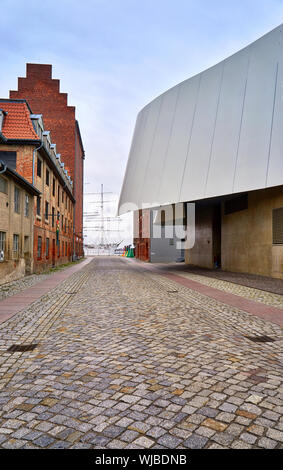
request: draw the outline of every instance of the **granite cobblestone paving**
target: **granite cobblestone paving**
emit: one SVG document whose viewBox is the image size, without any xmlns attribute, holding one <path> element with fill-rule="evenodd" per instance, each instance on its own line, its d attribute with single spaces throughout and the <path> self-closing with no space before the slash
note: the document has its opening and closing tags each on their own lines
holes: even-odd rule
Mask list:
<svg viewBox="0 0 283 470">
<path fill-rule="evenodd" d="M 26 309 L 0 325 L 0 448 L 137 448 L 144 449 L 257 448 L 283 448 L 282 393 L 282 327 L 217 301 L 173 282 L 121 258 L 98 257 Z M 32 352 L 6 352 L 11 344 L 38 344 Z M 276 341 L 270 343 L 254 343 L 246 337 L 267 335 Z M 280 295 L 268 293 L 268 303 L 280 304 Z"/>
<path fill-rule="evenodd" d="M 217 289 L 240 296 L 246 299 L 253 300 L 273 307 L 282 308 L 283 310 L 283 296 L 278 294 L 269 292 L 255 288 L 250 287 L 219 279 L 215 278 L 209 277 L 209 273 L 207 276 L 199 275 L 192 273 L 176 271 L 171 271 L 174 273 L 186 278 Z"/>
</svg>

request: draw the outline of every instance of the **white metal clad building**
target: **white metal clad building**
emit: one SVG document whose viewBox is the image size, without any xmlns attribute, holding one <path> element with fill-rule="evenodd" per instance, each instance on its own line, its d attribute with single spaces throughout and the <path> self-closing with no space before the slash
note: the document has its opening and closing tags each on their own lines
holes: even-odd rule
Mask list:
<svg viewBox="0 0 283 470">
<path fill-rule="evenodd" d="M 135 209 L 202 199 L 282 185 L 283 177 L 283 24 L 277 28 L 239 52 L 211 68 L 179 84 L 158 97 L 142 109 L 138 115 L 129 157 L 119 202 L 119 215 L 134 208 L 127 205 L 135 203 Z"/>
</svg>

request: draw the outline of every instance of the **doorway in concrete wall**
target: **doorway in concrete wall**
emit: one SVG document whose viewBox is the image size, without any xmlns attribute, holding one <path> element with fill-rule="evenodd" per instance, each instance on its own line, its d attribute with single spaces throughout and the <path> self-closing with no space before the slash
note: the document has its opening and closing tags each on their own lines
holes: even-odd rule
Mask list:
<svg viewBox="0 0 283 470">
<path fill-rule="evenodd" d="M 222 214 L 222 210 L 221 203 L 217 203 L 214 207 L 213 218 L 213 264 L 214 268 L 221 268 L 221 236 Z"/>
</svg>

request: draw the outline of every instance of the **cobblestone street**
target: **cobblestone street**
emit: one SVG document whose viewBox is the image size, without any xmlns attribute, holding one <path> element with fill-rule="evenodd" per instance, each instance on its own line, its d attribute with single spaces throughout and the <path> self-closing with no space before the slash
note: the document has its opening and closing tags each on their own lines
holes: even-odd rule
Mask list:
<svg viewBox="0 0 283 470">
<path fill-rule="evenodd" d="M 32 304 L 0 325 L 0 448 L 65 448 L 200 449 L 204 448 L 259 449 L 283 448 L 282 392 L 282 329 L 280 325 L 226 304 L 178 283 L 129 259 L 109 257 L 97 257 Z M 283 310 L 283 299 L 281 295 L 192 274 L 186 273 L 185 277 L 200 283 L 203 287 L 210 286 L 240 296 L 249 301 Z M 13 344 L 37 344 L 35 350 L 23 352 L 7 352 Z M 269 342 L 254 342 L 249 337 L 268 336 Z"/>
</svg>

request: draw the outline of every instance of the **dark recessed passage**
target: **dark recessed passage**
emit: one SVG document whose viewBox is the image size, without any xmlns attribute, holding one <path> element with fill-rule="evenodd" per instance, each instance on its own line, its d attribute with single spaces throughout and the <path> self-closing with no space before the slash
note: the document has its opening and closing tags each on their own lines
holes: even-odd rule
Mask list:
<svg viewBox="0 0 283 470">
<path fill-rule="evenodd" d="M 178 290 L 171 290 L 173 291 L 168 291 L 166 292 L 171 294 L 172 293 L 178 293 Z"/>
<path fill-rule="evenodd" d="M 6 351 L 9 352 L 25 352 L 32 351 L 38 346 L 38 342 L 37 344 L 22 344 L 20 345 L 14 344 Z"/>
<path fill-rule="evenodd" d="M 272 338 L 267 336 L 244 336 L 251 341 L 261 343 L 275 342 L 275 339 Z"/>
</svg>

